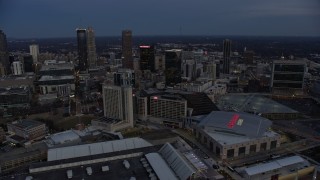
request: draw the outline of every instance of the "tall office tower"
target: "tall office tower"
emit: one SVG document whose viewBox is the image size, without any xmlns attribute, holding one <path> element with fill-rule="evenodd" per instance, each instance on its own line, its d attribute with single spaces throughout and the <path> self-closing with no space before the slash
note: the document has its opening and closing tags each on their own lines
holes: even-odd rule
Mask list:
<svg viewBox="0 0 320 180">
<path fill-rule="evenodd" d="M 151 70 L 149 71 L 154 72 L 155 68 L 155 58 L 154 47 L 152 46 L 148 46 L 142 45 L 144 46 L 139 46 L 140 50 L 140 70 L 142 71 L 147 70 Z"/>
<path fill-rule="evenodd" d="M 104 112 L 104 116 L 106 117 L 115 119 L 122 120 L 122 122 L 127 124 L 132 127 L 133 125 L 133 103 L 132 88 L 129 86 L 120 86 L 107 85 L 103 86 L 103 94 Z"/>
<path fill-rule="evenodd" d="M 173 86 L 178 83 L 181 83 L 181 72 L 182 74 L 181 65 L 181 50 L 177 50 L 175 49 L 173 50 L 166 50 L 165 53 L 165 71 L 166 81 L 166 85 L 171 86 Z"/>
<path fill-rule="evenodd" d="M 33 59 L 32 55 L 25 55 L 24 54 L 23 59 L 24 72 L 34 72 L 33 63 Z"/>
<path fill-rule="evenodd" d="M 37 44 L 33 44 L 29 46 L 30 50 L 30 55 L 32 55 L 33 61 L 35 63 L 39 62 L 38 61 L 39 53 L 39 46 Z"/>
<path fill-rule="evenodd" d="M 132 48 L 132 31 L 130 30 L 123 30 L 122 33 L 122 56 L 123 60 L 122 63 L 124 68 L 126 68 L 133 69 L 133 65 Z"/>
<path fill-rule="evenodd" d="M 16 61 L 12 62 L 11 66 L 11 70 L 13 75 L 19 75 L 24 74 L 24 70 L 23 63 L 19 61 Z"/>
<path fill-rule="evenodd" d="M 98 66 L 97 65 L 97 58 L 96 53 L 95 36 L 94 31 L 92 27 L 89 27 L 87 30 L 87 46 L 88 60 L 88 64 L 90 68 Z"/>
<path fill-rule="evenodd" d="M 7 47 L 7 41 L 6 36 L 2 30 L 0 30 L 0 64 L 2 71 L 1 69 L 0 75 L 10 74 L 10 70 L 9 55 Z"/>
<path fill-rule="evenodd" d="M 76 29 L 77 33 L 78 50 L 79 68 L 80 71 L 86 71 L 88 67 L 88 63 L 87 58 L 88 58 L 87 49 L 87 34 L 86 29 Z"/>
<path fill-rule="evenodd" d="M 227 39 L 223 41 L 223 73 L 225 74 L 229 74 L 230 63 L 231 51 L 231 40 Z"/>
</svg>

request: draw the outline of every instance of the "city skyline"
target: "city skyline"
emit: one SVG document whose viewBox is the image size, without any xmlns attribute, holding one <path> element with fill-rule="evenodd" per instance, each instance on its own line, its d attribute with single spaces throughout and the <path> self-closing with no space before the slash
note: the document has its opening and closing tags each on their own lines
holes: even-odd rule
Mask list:
<svg viewBox="0 0 320 180">
<path fill-rule="evenodd" d="M 152 2 L 144 0 L 133 2 L 127 0 L 102 2 L 95 0 L 88 2 L 82 0 L 78 1 L 76 5 L 71 1 L 66 2 L 59 0 L 55 2 L 31 0 L 26 2 L 19 0 L 15 1 L 0 1 L 0 28 L 2 28 L 9 38 L 29 38 L 74 37 L 74 28 L 92 26 L 95 30 L 96 36 L 116 36 L 120 35 L 123 29 L 131 29 L 135 35 L 228 35 L 277 36 L 320 36 L 320 23 L 318 20 L 320 16 L 319 8 L 320 4 L 317 0 L 304 1 L 296 0 L 291 1 L 285 0 L 279 2 L 274 0 L 266 2 L 262 1 L 251 1 L 247 0 L 239 2 L 232 0 L 226 2 L 222 2 L 205 0 L 200 2 L 191 0 L 183 1 L 170 1 Z M 47 31 L 50 29 L 55 29 L 55 31 Z"/>
</svg>

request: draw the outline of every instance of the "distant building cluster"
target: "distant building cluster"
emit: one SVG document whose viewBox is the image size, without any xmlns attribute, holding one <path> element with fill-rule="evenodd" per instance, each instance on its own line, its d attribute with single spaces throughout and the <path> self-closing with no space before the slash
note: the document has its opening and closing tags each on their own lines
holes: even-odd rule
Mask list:
<svg viewBox="0 0 320 180">
<path fill-rule="evenodd" d="M 313 61 L 294 56 L 264 57 L 250 48 L 239 49 L 240 45 L 235 40 L 225 39 L 218 43 L 195 44 L 191 43 L 153 43 L 143 40 L 136 40 L 132 30 L 128 29 L 122 31 L 117 43 L 113 44 L 106 43 L 103 47 L 96 46 L 95 30 L 91 27 L 76 29 L 74 42 L 64 42 L 59 45 L 60 49 L 51 50 L 49 45 L 43 45 L 37 41 L 30 42 L 28 52 L 20 51 L 9 52 L 6 34 L 0 30 L 0 117 L 6 120 L 1 122 L 0 133 L 1 152 L 0 157 L 0 172 L 13 172 L 19 167 L 24 167 L 18 175 L 24 179 L 44 179 L 51 174 L 58 178 L 76 179 L 80 178 L 105 179 L 222 179 L 242 179 L 260 179 L 274 179 L 298 172 L 296 176 L 309 175 L 317 170 L 302 156 L 294 156 L 268 159 L 268 162 L 257 162 L 231 167 L 232 163 L 261 154 L 270 154 L 279 150 L 286 139 L 287 127 L 277 128 L 283 121 L 309 117 L 293 103 L 287 105 L 282 102 L 296 102 L 310 100 L 316 104 L 320 102 L 320 66 Z M 318 113 L 316 107 L 309 108 L 310 104 L 305 103 L 304 111 Z M 317 136 L 311 134 L 306 141 L 299 139 L 298 147 Z"/>
</svg>

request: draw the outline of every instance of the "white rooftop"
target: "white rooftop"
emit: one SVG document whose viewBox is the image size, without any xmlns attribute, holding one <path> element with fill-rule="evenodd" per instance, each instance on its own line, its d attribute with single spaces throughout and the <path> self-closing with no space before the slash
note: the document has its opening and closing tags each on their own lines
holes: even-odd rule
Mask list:
<svg viewBox="0 0 320 180">
<path fill-rule="evenodd" d="M 301 163 L 307 161 L 305 160 L 299 156 L 290 156 L 292 157 L 288 157 L 272 161 L 272 162 L 261 164 L 259 164 L 255 166 L 247 168 L 244 171 L 250 176 L 254 175 L 259 174 L 277 169 L 279 169 L 287 166 L 296 164 Z"/>
<path fill-rule="evenodd" d="M 160 180 L 178 180 L 178 179 L 174 173 L 170 168 L 162 157 L 157 153 L 150 153 L 145 155 L 149 163 L 157 175 Z"/>
<path fill-rule="evenodd" d="M 80 145 L 65 147 L 50 149 L 48 151 L 48 158 L 47 156 L 48 161 L 52 161 L 57 160 L 73 158 L 87 156 L 100 154 L 113 152 L 127 150 L 139 148 L 152 146 L 150 143 L 145 140 L 141 138 L 129 138 L 127 139 L 117 140 L 88 144 Z"/>
<path fill-rule="evenodd" d="M 78 133 L 77 133 L 73 130 L 69 130 L 61 132 L 51 135 L 47 140 L 49 147 L 51 143 L 53 145 L 62 144 L 66 142 L 73 141 L 80 139 L 80 137 Z"/>
</svg>

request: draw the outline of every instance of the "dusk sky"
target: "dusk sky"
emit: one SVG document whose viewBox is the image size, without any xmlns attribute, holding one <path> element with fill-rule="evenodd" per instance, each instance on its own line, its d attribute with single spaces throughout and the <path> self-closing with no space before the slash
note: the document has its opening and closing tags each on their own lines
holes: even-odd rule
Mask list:
<svg viewBox="0 0 320 180">
<path fill-rule="evenodd" d="M 91 26 L 96 30 L 96 36 L 109 36 L 120 35 L 122 29 L 131 29 L 134 35 L 246 35 L 279 36 L 283 35 L 290 36 L 320 36 L 320 0 L 0 0 L 0 29 L 4 30 L 8 37 L 23 38 L 64 37 L 75 37 L 75 28 Z"/>
</svg>

